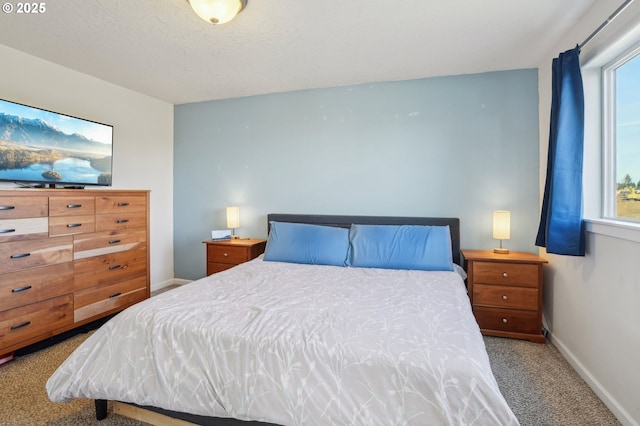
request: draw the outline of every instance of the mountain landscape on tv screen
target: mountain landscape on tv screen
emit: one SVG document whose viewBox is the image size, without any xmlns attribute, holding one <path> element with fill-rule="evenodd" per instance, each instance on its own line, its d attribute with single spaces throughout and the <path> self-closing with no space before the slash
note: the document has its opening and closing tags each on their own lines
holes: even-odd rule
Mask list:
<svg viewBox="0 0 640 426">
<path fill-rule="evenodd" d="M 68 134 L 41 119 L 31 119 L 8 114 L 0 113 L 0 177 L 6 178 L 5 174 L 11 173 L 12 179 L 17 181 L 21 180 L 30 181 L 39 180 L 106 184 L 110 184 L 111 178 L 111 161 L 112 149 L 111 145 L 92 140 L 81 134 Z M 60 169 L 66 169 L 67 176 L 57 169 L 56 165 L 60 165 Z M 82 174 L 79 176 L 70 176 L 71 173 Z M 34 172 L 38 172 L 39 176 L 34 177 Z"/>
</svg>

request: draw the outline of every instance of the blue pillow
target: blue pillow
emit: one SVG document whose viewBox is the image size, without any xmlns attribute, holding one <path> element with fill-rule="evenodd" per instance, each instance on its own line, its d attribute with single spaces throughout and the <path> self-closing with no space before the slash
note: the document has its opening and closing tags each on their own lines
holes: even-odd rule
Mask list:
<svg viewBox="0 0 640 426">
<path fill-rule="evenodd" d="M 327 226 L 270 221 L 270 231 L 265 251 L 264 260 L 269 261 L 309 264 L 345 266 L 349 247 L 349 229 Z"/>
<path fill-rule="evenodd" d="M 353 224 L 350 230 L 350 265 L 356 267 L 392 269 L 405 269 L 435 271 L 433 270 L 453 271 L 453 267 L 450 230 L 448 226 L 390 225 L 361 225 Z"/>
</svg>

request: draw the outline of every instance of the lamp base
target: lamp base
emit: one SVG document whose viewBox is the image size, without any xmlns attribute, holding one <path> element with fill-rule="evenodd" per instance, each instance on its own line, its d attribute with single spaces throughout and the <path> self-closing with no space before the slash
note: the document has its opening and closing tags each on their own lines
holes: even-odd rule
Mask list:
<svg viewBox="0 0 640 426">
<path fill-rule="evenodd" d="M 509 254 L 509 249 L 505 248 L 494 248 L 494 253 L 501 254 Z"/>
</svg>

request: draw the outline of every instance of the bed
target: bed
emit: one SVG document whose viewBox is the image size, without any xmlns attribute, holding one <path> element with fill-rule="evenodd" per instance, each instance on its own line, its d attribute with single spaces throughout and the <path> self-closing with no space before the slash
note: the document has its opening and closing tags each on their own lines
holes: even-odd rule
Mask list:
<svg viewBox="0 0 640 426">
<path fill-rule="evenodd" d="M 116 401 L 198 424 L 239 424 L 314 425 L 343 424 L 515 425 L 519 423 L 503 398 L 492 373 L 480 331 L 474 319 L 464 285 L 464 272 L 459 266 L 459 220 L 454 218 L 422 218 L 269 214 L 269 237 L 266 253 L 259 258 L 151 298 L 120 313 L 91 335 L 56 371 L 47 382 L 47 392 L 53 402 L 65 402 L 77 398 L 95 399 L 98 418 L 106 416 L 106 400 Z"/>
</svg>

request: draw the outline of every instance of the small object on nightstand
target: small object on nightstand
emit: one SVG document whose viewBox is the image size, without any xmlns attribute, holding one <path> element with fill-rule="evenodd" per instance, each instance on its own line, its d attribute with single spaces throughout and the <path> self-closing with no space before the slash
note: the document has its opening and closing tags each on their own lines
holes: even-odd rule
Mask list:
<svg viewBox="0 0 640 426">
<path fill-rule="evenodd" d="M 467 287 L 473 311 L 482 333 L 486 335 L 525 339 L 539 343 L 545 343 L 545 337 L 542 331 L 542 314 L 543 264 L 548 261 L 532 253 L 512 252 L 508 254 L 499 254 L 486 250 L 461 250 L 467 267 L 468 280 Z"/>
<path fill-rule="evenodd" d="M 231 230 L 226 229 L 228 230 L 212 230 L 211 233 L 211 239 L 215 241 L 226 240 L 230 240 L 231 238 Z"/>
<path fill-rule="evenodd" d="M 253 259 L 263 253 L 266 247 L 266 240 L 258 239 L 232 239 L 225 241 L 202 241 L 206 244 L 207 250 L 206 254 L 207 262 L 207 276 L 230 268 L 237 265 Z"/>
</svg>

